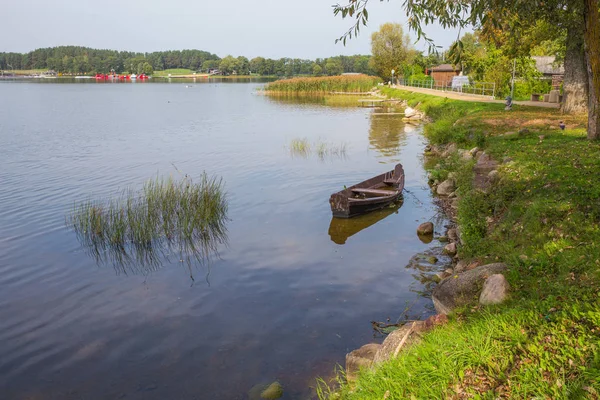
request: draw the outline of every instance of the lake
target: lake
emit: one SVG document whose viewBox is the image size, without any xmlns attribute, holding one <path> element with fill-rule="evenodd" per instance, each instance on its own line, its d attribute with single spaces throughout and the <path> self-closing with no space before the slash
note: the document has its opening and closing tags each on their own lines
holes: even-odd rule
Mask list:
<svg viewBox="0 0 600 400">
<path fill-rule="evenodd" d="M 201 83 L 61 84 L 54 82 L 0 82 L 0 392 L 5 399 L 245 399 L 253 386 L 278 381 L 284 386 L 284 399 L 312 398 L 316 378 L 331 376 L 337 363 L 343 365 L 346 353 L 367 343 L 383 339 L 373 332 L 371 322 L 426 317 L 434 313 L 427 287 L 416 270 L 406 267 L 414 254 L 441 247 L 440 242 L 422 243 L 416 235 L 417 224 L 431 220 L 441 234 L 445 220 L 431 197 L 421 154 L 426 143 L 419 127 L 404 124 L 398 116 L 375 115 L 369 108 L 325 106 L 318 101 L 270 98 L 257 93 L 261 83 L 213 82 Z M 209 263 L 188 267 L 176 259 L 163 260 L 161 268 L 152 271 L 95 262 L 64 221 L 75 203 L 91 198 L 108 199 L 127 188 L 140 188 L 146 180 L 160 176 L 200 176 L 203 172 L 223 178 L 229 200 L 228 240 Z M 407 174 L 403 206 L 348 221 L 332 220 L 328 200 L 332 192 L 392 169 L 401 161 Z M 324 156 L 291 154 L 289 146 L 295 138 L 346 146 L 346 154 Z"/>
</svg>

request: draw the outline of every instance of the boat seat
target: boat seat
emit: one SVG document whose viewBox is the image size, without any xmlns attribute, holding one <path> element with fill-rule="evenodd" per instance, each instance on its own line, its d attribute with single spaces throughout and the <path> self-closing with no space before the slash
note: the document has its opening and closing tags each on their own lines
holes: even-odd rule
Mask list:
<svg viewBox="0 0 600 400">
<path fill-rule="evenodd" d="M 373 195 L 388 196 L 393 195 L 397 193 L 397 191 L 389 190 L 374 189 L 364 188 L 357 188 L 353 189 L 350 190 L 355 193 L 371 194 Z"/>
<path fill-rule="evenodd" d="M 385 184 L 392 185 L 397 184 L 397 180 L 392 178 L 388 179 L 386 179 L 383 181 Z"/>
</svg>

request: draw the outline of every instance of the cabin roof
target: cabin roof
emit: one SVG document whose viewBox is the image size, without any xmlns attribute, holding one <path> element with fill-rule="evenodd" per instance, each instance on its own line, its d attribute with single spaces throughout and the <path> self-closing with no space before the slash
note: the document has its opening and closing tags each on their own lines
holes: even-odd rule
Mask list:
<svg viewBox="0 0 600 400">
<path fill-rule="evenodd" d="M 561 75 L 565 72 L 563 64 L 555 65 L 555 56 L 535 56 L 531 58 L 536 62 L 536 69 L 540 72 L 545 75 Z"/>
<path fill-rule="evenodd" d="M 453 65 L 449 64 L 442 64 L 431 68 L 431 71 L 436 72 L 452 72 L 461 71 L 461 68 L 459 67 L 454 67 Z"/>
</svg>

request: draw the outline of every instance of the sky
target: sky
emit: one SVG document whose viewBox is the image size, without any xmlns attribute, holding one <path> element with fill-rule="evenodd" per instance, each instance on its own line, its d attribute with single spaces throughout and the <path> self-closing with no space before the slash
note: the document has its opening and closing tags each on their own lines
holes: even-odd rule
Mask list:
<svg viewBox="0 0 600 400">
<path fill-rule="evenodd" d="M 369 7 L 369 24 L 361 30 L 360 36 L 347 42 L 346 46 L 334 43 L 352 24 L 352 20 L 333 16 L 332 7 L 336 0 L 227 0 L 132 0 L 112 2 L 93 0 L 30 0 L 8 2 L 1 7 L 2 19 L 0 26 L 0 51 L 27 52 L 37 48 L 65 45 L 76 45 L 97 48 L 149 52 L 161 50 L 199 49 L 208 51 L 222 57 L 230 54 L 235 56 L 279 58 L 284 57 L 309 59 L 322 58 L 338 55 L 370 54 L 370 35 L 386 22 L 395 22 L 406 26 L 406 17 L 401 7 L 402 0 L 379 1 L 371 0 Z M 425 31 L 437 44 L 446 48 L 457 38 L 457 30 L 445 30 L 438 26 L 428 26 Z M 414 45 L 418 50 L 427 50 L 426 43 L 420 42 Z M 414 42 L 417 36 L 409 32 Z"/>
</svg>

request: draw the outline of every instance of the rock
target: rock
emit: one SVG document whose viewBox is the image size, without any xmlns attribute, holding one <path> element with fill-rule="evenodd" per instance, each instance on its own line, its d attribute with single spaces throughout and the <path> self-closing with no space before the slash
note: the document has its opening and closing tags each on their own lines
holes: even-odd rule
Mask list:
<svg viewBox="0 0 600 400">
<path fill-rule="evenodd" d="M 444 273 L 449 274 L 447 275 L 452 275 L 453 273 L 453 269 L 451 268 L 449 268 L 445 270 Z"/>
<path fill-rule="evenodd" d="M 427 259 L 428 263 L 432 264 L 436 264 L 438 262 L 438 258 L 434 256 L 429 256 Z"/>
<path fill-rule="evenodd" d="M 283 386 L 278 382 L 276 381 L 268 385 L 262 384 L 255 385 L 248 393 L 248 398 L 251 400 L 275 400 L 281 398 L 283 395 Z"/>
<path fill-rule="evenodd" d="M 430 145 L 426 145 L 424 151 L 427 152 L 431 152 L 432 150 L 432 146 Z"/>
<path fill-rule="evenodd" d="M 459 239 L 458 233 L 456 229 L 455 228 L 451 228 L 447 230 L 447 235 L 450 240 L 450 241 L 457 242 Z"/>
<path fill-rule="evenodd" d="M 455 198 L 451 203 L 451 208 L 456 210 L 457 208 L 458 210 L 460 200 L 457 198 Z"/>
<path fill-rule="evenodd" d="M 444 253 L 450 255 L 450 256 L 454 256 L 457 252 L 457 247 L 455 242 L 454 242 L 447 244 L 444 248 Z"/>
<path fill-rule="evenodd" d="M 508 137 L 512 137 L 517 135 L 517 132 L 511 131 L 507 132 L 506 132 L 502 135 L 500 136 Z"/>
<path fill-rule="evenodd" d="M 469 304 L 477 301 L 479 295 L 484 282 L 489 276 L 504 272 L 507 268 L 506 264 L 499 263 L 480 266 L 476 268 L 451 277 L 442 281 L 439 285 L 434 288 L 432 293 L 432 297 L 436 311 L 442 314 L 449 314 L 457 307 Z"/>
<path fill-rule="evenodd" d="M 446 158 L 452 155 L 457 152 L 458 148 L 456 144 L 454 143 L 450 143 L 446 148 L 442 154 L 442 157 Z"/>
<path fill-rule="evenodd" d="M 457 196 L 456 192 L 453 192 L 447 197 L 452 198 L 456 198 Z"/>
<path fill-rule="evenodd" d="M 461 273 L 467 270 L 468 262 L 464 260 L 460 260 L 456 265 L 454 269 L 454 272 L 457 273 Z"/>
<path fill-rule="evenodd" d="M 440 236 L 437 240 L 441 243 L 445 243 L 449 242 L 449 240 L 447 236 Z"/>
<path fill-rule="evenodd" d="M 491 182 L 495 182 L 499 181 L 500 178 L 499 173 L 497 170 L 493 170 L 488 173 L 488 178 L 490 181 Z"/>
<path fill-rule="evenodd" d="M 434 224 L 431 222 L 425 222 L 420 225 L 417 229 L 417 234 L 420 235 L 432 235 L 434 232 Z"/>
<path fill-rule="evenodd" d="M 481 294 L 479 300 L 479 304 L 486 305 L 499 304 L 503 302 L 507 299 L 509 290 L 509 285 L 503 274 L 495 274 L 488 277 L 484 283 Z"/>
<path fill-rule="evenodd" d="M 468 161 L 472 160 L 474 156 L 469 153 L 468 151 L 464 151 L 461 155 L 461 159 Z"/>
<path fill-rule="evenodd" d="M 378 350 L 373 360 L 374 365 L 384 362 L 395 356 L 401 351 L 414 344 L 420 341 L 420 334 L 431 330 L 437 327 L 448 323 L 448 317 L 444 314 L 440 314 L 429 317 L 426 321 L 417 321 L 408 323 L 391 333 L 384 341 Z"/>
<path fill-rule="evenodd" d="M 405 109 L 405 113 L 404 113 L 406 118 L 410 118 L 414 116 L 418 115 L 418 111 L 410 107 L 406 107 Z"/>
<path fill-rule="evenodd" d="M 477 166 L 481 166 L 485 164 L 489 163 L 492 161 L 491 156 L 484 152 L 482 152 L 482 153 L 477 161 Z"/>
<path fill-rule="evenodd" d="M 473 149 L 469 150 L 469 155 L 470 153 L 471 157 L 475 157 L 475 156 L 479 150 L 478 147 L 474 147 Z"/>
<path fill-rule="evenodd" d="M 346 354 L 346 376 L 348 381 L 353 381 L 355 380 L 360 369 L 370 368 L 373 363 L 374 357 L 382 345 L 374 343 L 367 344 L 358 349 Z"/>
<path fill-rule="evenodd" d="M 456 173 L 454 172 L 449 172 L 447 176 L 447 179 L 454 181 L 456 180 Z"/>
<path fill-rule="evenodd" d="M 518 130 L 518 135 L 521 136 L 525 135 L 530 133 L 529 129 L 525 128 Z"/>
<path fill-rule="evenodd" d="M 484 152 L 480 150 L 478 151 L 477 151 L 475 155 L 475 159 L 479 159 L 484 153 Z"/>
<path fill-rule="evenodd" d="M 428 244 L 432 242 L 434 237 L 433 238 L 433 234 L 429 234 L 431 235 L 418 235 L 419 240 L 423 243 L 426 244 Z"/>
<path fill-rule="evenodd" d="M 478 261 L 474 261 L 470 263 L 469 264 L 466 268 L 467 271 L 469 271 L 476 268 L 480 266 L 482 264 Z"/>
<path fill-rule="evenodd" d="M 441 196 L 447 196 L 456 190 L 455 184 L 453 180 L 449 179 L 440 184 L 437 188 L 437 194 Z"/>
<path fill-rule="evenodd" d="M 504 164 L 512 162 L 514 160 L 510 157 L 506 156 L 503 159 L 503 163 L 506 163 Z"/>
<path fill-rule="evenodd" d="M 438 283 L 451 276 L 452 274 L 445 271 L 442 271 L 435 274 L 433 280 Z"/>
<path fill-rule="evenodd" d="M 420 337 L 414 333 L 418 331 L 423 331 L 425 328 L 425 321 L 417 321 L 413 323 L 408 323 L 399 328 L 388 335 L 377 351 L 373 359 L 373 364 L 378 364 L 386 361 L 394 357 L 396 350 L 400 349 L 401 350 L 406 348 L 411 345 L 420 341 Z"/>
<path fill-rule="evenodd" d="M 267 400 L 275 400 L 281 398 L 283 395 L 283 388 L 279 382 L 275 381 L 276 382 L 271 383 L 268 387 L 263 390 L 261 394 L 261 398 Z"/>
</svg>

